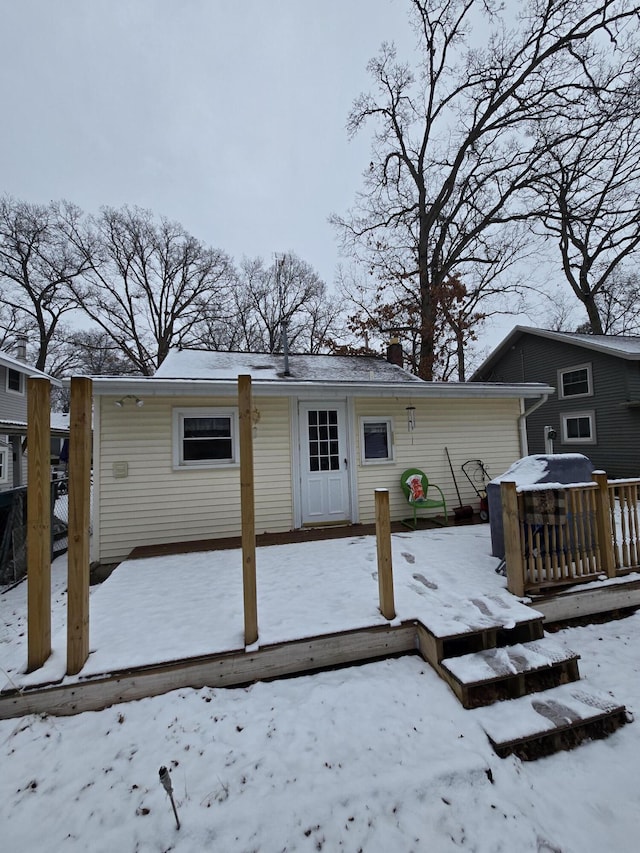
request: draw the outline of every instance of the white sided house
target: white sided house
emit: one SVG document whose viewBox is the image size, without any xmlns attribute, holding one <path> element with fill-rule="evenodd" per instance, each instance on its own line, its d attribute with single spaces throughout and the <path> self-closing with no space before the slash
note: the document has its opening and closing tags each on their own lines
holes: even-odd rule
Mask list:
<svg viewBox="0 0 640 853">
<path fill-rule="evenodd" d="M 481 458 L 491 473 L 500 474 L 522 455 L 526 413 L 554 390 L 544 384 L 427 383 L 382 358 L 311 355 L 248 354 L 173 349 L 154 377 L 93 377 L 94 409 L 94 508 L 92 561 L 104 563 L 118 562 L 139 546 L 237 536 L 241 531 L 238 420 L 238 375 L 249 375 L 252 380 L 256 534 L 317 526 L 374 522 L 374 489 L 389 488 L 392 520 L 399 520 L 411 514 L 400 487 L 400 474 L 409 467 L 419 467 L 442 489 L 452 510 L 458 503 L 445 452 L 448 447 L 464 503 L 479 501 L 459 468 L 466 460 Z"/>
</svg>

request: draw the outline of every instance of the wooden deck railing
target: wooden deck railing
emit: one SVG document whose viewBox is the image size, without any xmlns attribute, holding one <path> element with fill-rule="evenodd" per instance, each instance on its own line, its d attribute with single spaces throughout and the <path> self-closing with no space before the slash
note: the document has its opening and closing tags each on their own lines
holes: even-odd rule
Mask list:
<svg viewBox="0 0 640 853">
<path fill-rule="evenodd" d="M 506 566 L 509 590 L 518 596 L 567 585 L 591 581 L 605 574 L 609 579 L 636 569 L 640 566 L 640 520 L 638 514 L 640 503 L 640 479 L 608 481 L 605 472 L 593 472 L 593 482 L 561 486 L 541 484 L 535 486 L 518 488 L 514 482 L 502 482 L 501 489 Z"/>
<path fill-rule="evenodd" d="M 623 574 L 636 569 L 640 566 L 640 520 L 638 515 L 640 503 L 639 497 L 640 479 L 621 479 L 609 481 L 608 488 L 610 522 L 612 534 L 615 567 L 618 574 Z"/>
</svg>

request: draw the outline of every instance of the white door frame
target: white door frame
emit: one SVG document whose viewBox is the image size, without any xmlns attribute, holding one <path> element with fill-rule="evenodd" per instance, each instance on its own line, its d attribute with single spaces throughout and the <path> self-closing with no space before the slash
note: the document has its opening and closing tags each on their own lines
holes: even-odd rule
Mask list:
<svg viewBox="0 0 640 853">
<path fill-rule="evenodd" d="M 303 451 L 300 440 L 300 420 L 299 416 L 300 404 L 331 408 L 332 404 L 340 403 L 345 405 L 345 445 L 344 452 L 348 466 L 347 475 L 349 523 L 358 523 L 359 517 L 356 487 L 357 483 L 357 473 L 355 468 L 353 447 L 355 447 L 354 425 L 354 408 L 352 399 L 343 397 L 333 398 L 329 394 L 320 398 L 290 398 L 290 430 L 292 454 L 291 462 L 292 480 L 293 514 L 294 528 L 298 529 L 302 527 L 302 503 L 301 480 L 302 474 L 301 455 Z"/>
</svg>

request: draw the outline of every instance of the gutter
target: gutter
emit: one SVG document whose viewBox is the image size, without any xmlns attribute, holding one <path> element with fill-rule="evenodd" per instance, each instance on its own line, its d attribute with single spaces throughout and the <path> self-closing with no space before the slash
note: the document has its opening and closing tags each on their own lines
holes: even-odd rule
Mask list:
<svg viewBox="0 0 640 853">
<path fill-rule="evenodd" d="M 528 454 L 528 446 L 526 424 L 526 419 L 535 411 L 545 403 L 546 403 L 549 397 L 549 393 L 544 393 L 539 400 L 521 414 L 518 416 L 518 427 L 520 439 L 520 453 L 522 457 Z"/>
<path fill-rule="evenodd" d="M 252 379 L 252 389 L 254 396 L 264 396 L 297 397 L 303 399 L 343 399 L 348 396 L 385 398 L 456 399 L 485 399 L 510 398 L 531 399 L 552 393 L 555 389 L 543 383 L 468 383 L 388 382 L 362 381 L 332 382 L 327 380 L 317 381 L 291 381 Z M 94 396 L 120 396 L 131 393 L 141 397 L 226 396 L 237 396 L 237 380 L 223 379 L 159 379 L 138 377 L 134 378 L 96 376 L 92 378 Z M 68 387 L 70 380 L 64 380 L 64 385 Z"/>
</svg>

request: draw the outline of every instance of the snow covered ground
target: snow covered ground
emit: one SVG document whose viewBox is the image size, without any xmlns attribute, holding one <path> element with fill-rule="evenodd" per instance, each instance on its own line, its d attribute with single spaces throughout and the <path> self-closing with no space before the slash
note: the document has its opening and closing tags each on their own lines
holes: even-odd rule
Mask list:
<svg viewBox="0 0 640 853">
<path fill-rule="evenodd" d="M 495 756 L 480 725 L 481 711 L 466 711 L 430 667 L 415 656 L 237 689 L 184 690 L 70 718 L 30 717 L 0 722 L 0 822 L 3 851 L 140 851 L 385 851 L 533 851 L 575 853 L 636 850 L 640 827 L 640 730 L 632 723 L 610 737 L 533 763 Z M 82 674 L 110 671 L 130 664 L 243 647 L 240 552 L 219 551 L 127 562 L 91 595 L 91 656 Z M 261 644 L 382 622 L 377 606 L 375 538 L 357 537 L 258 550 L 258 599 Z M 486 525 L 400 534 L 393 537 L 397 617 L 404 619 L 436 612 L 464 616 L 470 596 L 503 594 L 506 580 L 496 573 Z M 553 637 L 581 655 L 580 669 L 585 683 L 610 692 L 633 713 L 640 705 L 639 654 L 640 614 L 623 620 L 561 631 Z M 26 589 L 24 584 L 0 596 L 0 664 L 7 682 L 21 683 L 26 655 L 24 614 Z M 64 671 L 64 613 L 65 559 L 58 559 L 52 571 L 54 655 L 45 669 L 55 678 Z M 170 768 L 181 827 L 178 831 L 169 800 L 157 777 L 161 764 Z"/>
</svg>

